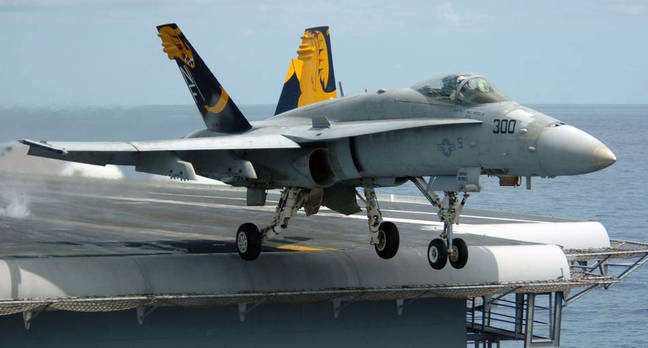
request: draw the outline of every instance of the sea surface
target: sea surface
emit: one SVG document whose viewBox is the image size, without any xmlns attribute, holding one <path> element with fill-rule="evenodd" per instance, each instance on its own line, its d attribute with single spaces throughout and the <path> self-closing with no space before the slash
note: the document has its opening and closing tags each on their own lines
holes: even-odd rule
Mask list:
<svg viewBox="0 0 648 348">
<path fill-rule="evenodd" d="M 648 105 L 528 105 L 533 108 L 566 122 L 593 135 L 610 147 L 617 157 L 617 164 L 598 172 L 580 176 L 547 179 L 533 178 L 533 189 L 498 187 L 496 178 L 482 178 L 484 190 L 471 196 L 467 206 L 473 208 L 552 216 L 556 217 L 601 221 L 613 239 L 648 241 L 648 189 L 645 179 L 648 175 Z M 37 140 L 148 140 L 180 137 L 204 126 L 194 105 L 175 106 L 103 107 L 64 107 L 52 108 L 0 106 L 0 143 L 3 147 L 15 144 L 15 139 L 26 138 Z M 599 290 L 586 296 L 564 309 L 561 347 L 648 347 L 648 265 L 632 274 L 619 284 L 607 291 Z M 240 108 L 250 120 L 259 120 L 272 116 L 274 105 L 245 105 Z M 382 192 L 418 196 L 418 191 L 410 184 L 395 188 L 383 189 Z M 126 176 L 147 180 L 149 176 L 137 173 L 129 168 L 121 168 Z M 518 343 L 501 345 L 507 347 L 520 347 Z"/>
</svg>

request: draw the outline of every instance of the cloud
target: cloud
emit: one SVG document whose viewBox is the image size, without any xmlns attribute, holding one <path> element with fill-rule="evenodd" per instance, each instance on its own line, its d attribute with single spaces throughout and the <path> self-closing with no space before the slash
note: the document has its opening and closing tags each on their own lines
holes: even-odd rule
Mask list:
<svg viewBox="0 0 648 348">
<path fill-rule="evenodd" d="M 61 171 L 59 174 L 62 176 L 71 176 L 95 178 L 108 179 L 123 179 L 124 175 L 118 167 L 114 165 L 109 165 L 103 166 L 93 165 L 81 163 L 72 162 L 67 164 Z"/>
<path fill-rule="evenodd" d="M 437 14 L 440 19 L 447 24 L 453 26 L 467 26 L 484 23 L 488 20 L 488 16 L 484 15 L 475 15 L 463 13 L 457 13 L 452 3 L 447 2 L 443 3 L 437 7 Z"/>
</svg>

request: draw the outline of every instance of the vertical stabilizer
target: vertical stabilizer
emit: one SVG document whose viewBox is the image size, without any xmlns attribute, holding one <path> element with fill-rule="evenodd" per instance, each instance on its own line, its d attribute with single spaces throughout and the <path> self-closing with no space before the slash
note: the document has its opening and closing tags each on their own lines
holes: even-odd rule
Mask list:
<svg viewBox="0 0 648 348">
<path fill-rule="evenodd" d="M 179 67 L 183 77 L 208 129 L 219 132 L 234 133 L 242 132 L 252 127 L 241 112 L 186 38 L 176 24 L 172 23 L 158 26 L 158 35 L 162 41 L 163 51 L 168 55 L 169 59 L 175 60 Z"/>
<path fill-rule="evenodd" d="M 329 28 L 326 26 L 306 29 L 302 38 L 302 42 L 297 51 L 299 57 L 291 60 L 279 101 L 274 115 L 302 106 L 337 97 L 336 84 L 334 74 Z"/>
</svg>

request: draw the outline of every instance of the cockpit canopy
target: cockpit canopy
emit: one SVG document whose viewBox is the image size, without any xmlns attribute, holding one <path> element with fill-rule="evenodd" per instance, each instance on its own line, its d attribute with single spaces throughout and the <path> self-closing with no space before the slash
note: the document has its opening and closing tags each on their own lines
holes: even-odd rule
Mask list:
<svg viewBox="0 0 648 348">
<path fill-rule="evenodd" d="M 461 73 L 457 74 L 449 74 L 423 81 L 411 87 L 429 98 L 445 102 L 472 105 L 506 101 L 510 100 L 482 76 L 470 73 Z"/>
</svg>

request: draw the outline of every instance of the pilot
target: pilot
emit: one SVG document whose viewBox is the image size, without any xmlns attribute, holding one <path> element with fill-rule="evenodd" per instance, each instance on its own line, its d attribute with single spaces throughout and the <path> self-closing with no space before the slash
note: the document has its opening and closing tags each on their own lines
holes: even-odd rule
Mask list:
<svg viewBox="0 0 648 348">
<path fill-rule="evenodd" d="M 448 97 L 450 101 L 454 101 L 455 99 L 456 89 L 458 85 L 459 81 L 458 80 L 458 76 L 454 75 L 445 76 L 442 80 L 443 85 L 441 89 L 441 94 L 444 96 Z"/>
</svg>

